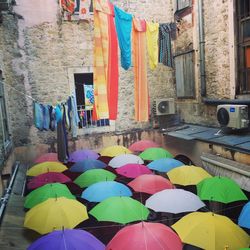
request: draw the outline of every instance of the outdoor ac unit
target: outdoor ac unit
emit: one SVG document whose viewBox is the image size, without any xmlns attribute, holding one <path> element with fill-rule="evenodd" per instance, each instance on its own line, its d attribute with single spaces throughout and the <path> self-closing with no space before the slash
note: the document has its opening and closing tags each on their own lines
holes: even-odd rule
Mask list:
<svg viewBox="0 0 250 250">
<path fill-rule="evenodd" d="M 248 116 L 248 106 L 246 105 L 233 105 L 228 104 L 224 105 L 218 105 L 217 108 L 217 119 L 219 123 L 222 127 L 234 128 L 236 129 L 247 128 L 249 123 Z"/>
<path fill-rule="evenodd" d="M 160 116 L 164 115 L 175 114 L 175 107 L 174 98 L 164 98 L 162 99 L 158 99 L 154 100 L 153 107 L 153 111 L 154 115 Z"/>
</svg>

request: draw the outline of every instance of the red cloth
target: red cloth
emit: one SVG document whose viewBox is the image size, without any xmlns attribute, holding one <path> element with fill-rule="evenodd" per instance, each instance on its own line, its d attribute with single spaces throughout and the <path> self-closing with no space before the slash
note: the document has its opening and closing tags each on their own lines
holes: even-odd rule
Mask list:
<svg viewBox="0 0 250 250">
<path fill-rule="evenodd" d="M 72 14 L 74 13 L 75 5 L 75 1 L 73 0 L 61 0 L 61 5 L 64 10 Z"/>
</svg>

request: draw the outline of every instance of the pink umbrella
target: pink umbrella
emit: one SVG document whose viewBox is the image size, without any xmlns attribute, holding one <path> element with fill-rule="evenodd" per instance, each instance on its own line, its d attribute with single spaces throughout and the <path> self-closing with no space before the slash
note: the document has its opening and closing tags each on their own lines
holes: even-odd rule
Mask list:
<svg viewBox="0 0 250 250">
<path fill-rule="evenodd" d="M 151 170 L 147 169 L 149 168 L 145 166 L 145 165 L 133 163 L 129 163 L 131 164 L 127 164 L 121 167 L 116 169 L 116 172 L 119 174 L 129 178 L 135 178 L 141 175 L 146 174 L 153 174 Z"/>
<path fill-rule="evenodd" d="M 137 192 L 141 192 L 145 193 L 152 194 L 156 193 L 165 189 L 173 189 L 174 187 L 174 185 L 167 179 L 161 176 L 157 175 L 140 175 L 132 181 L 128 183 L 128 187 L 129 186 L 134 189 L 133 190 Z"/>
<path fill-rule="evenodd" d="M 141 222 L 139 223 L 127 226 L 120 230 L 109 243 L 106 248 L 106 250 L 122 250 L 126 249 L 133 250 L 142 250 L 147 249 L 160 250 L 164 249 L 175 250 L 182 250 L 182 245 L 181 240 L 177 234 L 169 227 L 165 225 L 160 223 Z"/>
<path fill-rule="evenodd" d="M 85 150 L 78 150 L 74 152 L 69 155 L 69 161 L 72 162 L 77 162 L 87 159 L 96 159 L 100 156 L 95 151 L 87 149 L 83 149 Z"/>
<path fill-rule="evenodd" d="M 41 174 L 37 176 L 32 178 L 28 183 L 27 185 L 28 189 L 34 189 L 42 186 L 49 183 L 56 183 L 54 182 L 62 183 L 66 183 L 71 181 L 71 179 L 64 175 L 64 174 L 56 172 L 49 172 L 47 173 Z"/>
<path fill-rule="evenodd" d="M 148 148 L 155 147 L 153 148 L 157 147 L 161 147 L 158 144 L 150 140 L 141 140 L 136 142 L 131 145 L 130 144 L 129 150 L 135 152 L 141 152 Z"/>
<path fill-rule="evenodd" d="M 39 157 L 35 160 L 35 163 L 40 163 L 48 161 L 51 162 L 59 162 L 57 153 L 48 153 L 44 154 Z"/>
</svg>

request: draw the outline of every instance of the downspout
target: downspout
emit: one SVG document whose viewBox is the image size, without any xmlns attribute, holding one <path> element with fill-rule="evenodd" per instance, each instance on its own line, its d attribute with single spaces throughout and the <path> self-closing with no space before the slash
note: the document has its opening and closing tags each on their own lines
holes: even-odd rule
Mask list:
<svg viewBox="0 0 250 250">
<path fill-rule="evenodd" d="M 201 90 L 201 96 L 204 97 L 206 96 L 206 83 L 205 64 L 205 48 L 204 33 L 204 29 L 203 10 L 203 0 L 198 0 L 198 10 L 199 28 L 199 46 L 200 64 L 200 72 Z"/>
</svg>

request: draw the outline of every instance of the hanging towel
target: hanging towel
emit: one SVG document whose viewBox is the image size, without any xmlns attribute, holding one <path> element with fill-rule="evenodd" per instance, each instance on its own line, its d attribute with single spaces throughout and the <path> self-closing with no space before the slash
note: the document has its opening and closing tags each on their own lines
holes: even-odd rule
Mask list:
<svg viewBox="0 0 250 250">
<path fill-rule="evenodd" d="M 49 127 L 51 131 L 54 131 L 56 128 L 56 123 L 55 110 L 53 106 L 49 106 L 50 123 Z"/>
<path fill-rule="evenodd" d="M 104 118 L 109 118 L 108 98 L 107 93 L 107 89 L 108 85 L 107 80 L 107 73 L 109 50 L 109 43 L 108 34 L 109 36 L 108 27 L 108 16 L 110 13 L 110 9 L 107 0 L 95 0 L 94 3 L 94 102 L 94 106 L 93 119 L 97 120 Z"/>
<path fill-rule="evenodd" d="M 42 131 L 43 129 L 43 111 L 42 107 L 39 103 L 35 102 L 33 102 L 33 112 L 34 120 L 34 124 L 36 128 Z"/>
<path fill-rule="evenodd" d="M 132 20 L 132 15 L 125 12 L 119 8 L 115 6 L 114 5 L 115 17 L 115 21 L 116 29 L 118 37 L 119 45 L 121 53 L 121 66 L 126 70 L 128 70 L 131 65 L 131 40 Z"/>
<path fill-rule="evenodd" d="M 71 124 L 72 134 L 73 138 L 77 138 L 78 125 L 80 121 L 78 114 L 77 108 L 76 97 L 75 93 L 73 93 L 73 95 L 71 97 L 71 110 L 72 108 L 71 115 Z"/>
<path fill-rule="evenodd" d="M 147 81 L 146 48 L 146 20 L 140 20 L 133 18 L 133 53 L 134 75 L 135 75 L 134 80 L 135 102 L 135 120 L 137 121 L 144 122 L 148 121 L 149 117 L 149 104 L 148 85 Z"/>
<path fill-rule="evenodd" d="M 49 106 L 47 105 L 43 105 L 41 104 L 43 112 L 43 129 L 48 131 L 49 130 L 50 122 Z"/>
<path fill-rule="evenodd" d="M 167 66 L 172 67 L 173 67 L 173 58 L 172 53 L 171 38 L 173 39 L 175 38 L 176 30 L 176 24 L 174 23 L 163 23 L 165 24 L 160 24 L 159 29 L 159 62 L 162 63 Z"/>
<path fill-rule="evenodd" d="M 155 69 L 158 63 L 158 52 L 159 48 L 158 47 L 159 29 L 159 23 L 147 22 L 147 29 L 146 33 L 147 39 L 147 45 L 148 49 L 149 61 L 150 67 L 152 70 Z"/>
<path fill-rule="evenodd" d="M 91 17 L 90 12 L 90 10 L 91 0 L 80 0 L 79 16 L 79 19 L 84 20 L 89 19 Z"/>
<path fill-rule="evenodd" d="M 64 10 L 70 13 L 71 14 L 75 13 L 74 12 L 75 6 L 75 1 L 73 0 L 61 0 L 61 5 L 63 9 Z"/>
</svg>

